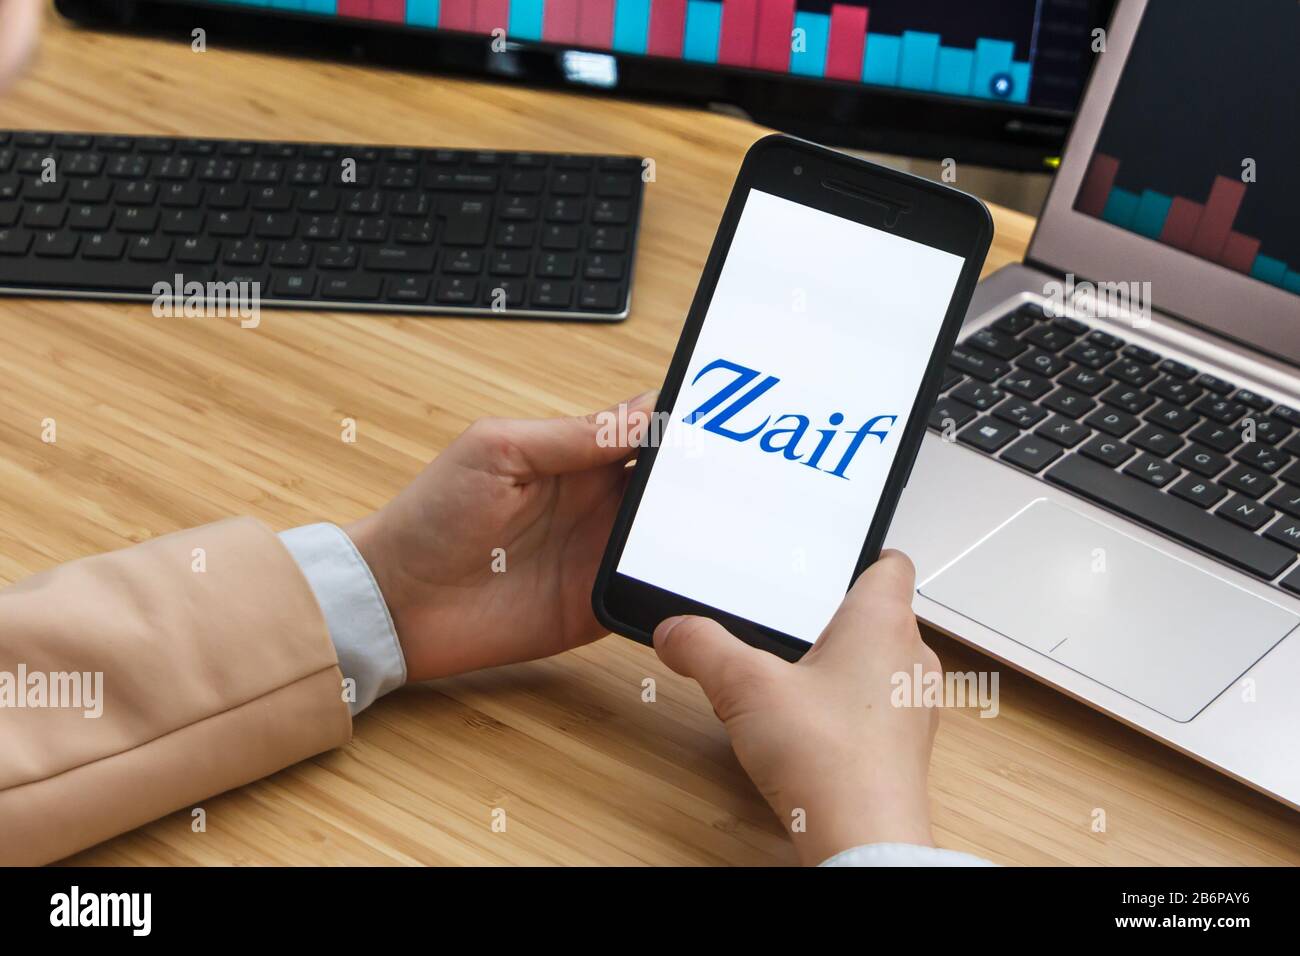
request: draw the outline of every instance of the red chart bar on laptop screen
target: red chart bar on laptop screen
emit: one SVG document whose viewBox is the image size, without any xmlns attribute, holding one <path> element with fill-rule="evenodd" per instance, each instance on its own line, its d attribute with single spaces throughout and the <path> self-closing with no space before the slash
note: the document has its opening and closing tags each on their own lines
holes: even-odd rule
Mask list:
<svg viewBox="0 0 1300 956">
<path fill-rule="evenodd" d="M 831 6 L 830 37 L 824 75 L 832 78 L 859 81 L 862 77 L 865 42 L 869 13 L 869 8 L 837 4 Z"/>
<path fill-rule="evenodd" d="M 792 50 L 792 35 L 796 0 L 759 0 L 759 16 L 756 34 L 754 66 L 764 69 L 784 71 L 789 69 Z"/>
<path fill-rule="evenodd" d="M 471 32 L 474 28 L 474 0 L 442 0 L 439 24 L 440 28 Z"/>
<path fill-rule="evenodd" d="M 510 13 L 510 0 L 474 0 L 474 31 L 490 35 L 494 29 L 508 30 Z"/>
<path fill-rule="evenodd" d="M 1245 195 L 1246 184 L 1238 180 L 1232 180 L 1222 176 L 1216 176 L 1196 231 L 1190 251 L 1194 254 L 1212 260 L 1218 260 L 1222 252 Z"/>
<path fill-rule="evenodd" d="M 1076 209 L 1095 218 L 1101 218 L 1119 169 L 1120 164 L 1118 159 L 1098 152 L 1092 158 L 1076 201 Z"/>
<path fill-rule="evenodd" d="M 723 5 L 718 63 L 737 66 L 749 66 L 753 65 L 758 18 L 759 0 L 728 0 Z"/>
<path fill-rule="evenodd" d="M 581 0 L 577 41 L 582 45 L 599 49 L 610 49 L 612 44 L 615 9 L 615 0 Z"/>
<path fill-rule="evenodd" d="M 580 7 L 580 0 L 546 0 L 544 6 L 543 39 L 550 42 L 567 43 L 576 43 L 578 38 L 578 27 Z"/>
<path fill-rule="evenodd" d="M 648 36 L 647 53 L 653 55 L 679 57 L 682 53 L 686 14 L 687 0 L 652 0 Z"/>
<path fill-rule="evenodd" d="M 1202 204 L 1183 197 L 1174 197 L 1160 237 L 1160 242 L 1185 250 L 1190 250 L 1204 208 Z"/>
<path fill-rule="evenodd" d="M 400 23 L 404 22 L 406 17 L 406 0 L 371 0 L 371 18 L 387 22 Z"/>
<path fill-rule="evenodd" d="M 370 18 L 372 14 L 371 7 L 371 0 L 337 0 L 337 11 L 338 15 L 347 17 Z"/>
</svg>

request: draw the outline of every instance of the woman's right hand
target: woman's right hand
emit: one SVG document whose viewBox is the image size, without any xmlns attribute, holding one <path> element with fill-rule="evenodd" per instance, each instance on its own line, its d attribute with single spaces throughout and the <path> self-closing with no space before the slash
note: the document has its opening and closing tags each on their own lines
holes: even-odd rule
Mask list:
<svg viewBox="0 0 1300 956">
<path fill-rule="evenodd" d="M 713 620 L 697 617 L 669 618 L 654 633 L 655 651 L 672 670 L 698 681 L 731 738 L 738 759 L 791 834 L 801 861 L 812 866 L 850 847 L 875 843 L 932 845 L 927 784 L 930 756 L 938 713 L 924 706 L 898 707 L 891 702 L 894 675 L 904 673 L 911 682 L 918 662 L 923 673 L 940 671 L 939 659 L 922 640 L 911 606 L 916 572 L 902 552 L 888 551 L 860 577 L 813 648 L 795 665 L 741 642 Z"/>
</svg>

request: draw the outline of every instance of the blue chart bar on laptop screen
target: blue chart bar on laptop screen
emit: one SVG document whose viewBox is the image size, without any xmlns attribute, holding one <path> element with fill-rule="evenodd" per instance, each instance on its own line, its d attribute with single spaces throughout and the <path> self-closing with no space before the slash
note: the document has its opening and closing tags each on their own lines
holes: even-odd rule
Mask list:
<svg viewBox="0 0 1300 956">
<path fill-rule="evenodd" d="M 928 94 L 1025 104 L 1030 101 L 1039 0 L 747 0 L 219 0 L 228 3 L 466 33 L 487 34 L 503 29 L 506 38 L 677 59 L 726 68 L 744 68 Z"/>
</svg>

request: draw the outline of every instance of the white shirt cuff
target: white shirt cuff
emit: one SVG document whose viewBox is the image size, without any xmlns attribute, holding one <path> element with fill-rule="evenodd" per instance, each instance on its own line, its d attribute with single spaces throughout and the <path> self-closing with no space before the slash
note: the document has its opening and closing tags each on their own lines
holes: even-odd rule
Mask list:
<svg viewBox="0 0 1300 956">
<path fill-rule="evenodd" d="M 305 575 L 323 614 L 344 678 L 354 682 L 355 699 L 346 698 L 354 717 L 381 696 L 406 683 L 406 666 L 394 625 L 381 592 L 368 566 L 347 534 L 334 524 L 320 523 L 287 530 L 278 535 Z"/>
<path fill-rule="evenodd" d="M 843 851 L 818 865 L 829 867 L 991 867 L 995 865 L 989 861 L 966 853 L 929 847 L 896 843 L 883 843 L 860 846 Z"/>
</svg>

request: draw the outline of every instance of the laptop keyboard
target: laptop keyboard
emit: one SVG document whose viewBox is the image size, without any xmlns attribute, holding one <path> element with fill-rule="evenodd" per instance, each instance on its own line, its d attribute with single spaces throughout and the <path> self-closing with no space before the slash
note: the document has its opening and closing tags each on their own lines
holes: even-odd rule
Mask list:
<svg viewBox="0 0 1300 956">
<path fill-rule="evenodd" d="M 626 315 L 642 194 L 641 159 L 634 157 L 496 152 L 5 131 L 0 129 L 0 287 L 9 292 L 133 297 L 148 296 L 158 281 L 255 282 L 265 304 L 614 320 Z"/>
<path fill-rule="evenodd" d="M 1300 416 L 1300 411 L 1069 317 L 1050 318 L 1040 306 L 1029 302 L 964 338 L 953 350 L 941 395 L 930 415 L 928 426 L 974 449 L 1063 488 L 1248 573 L 1300 595 Z"/>
</svg>

